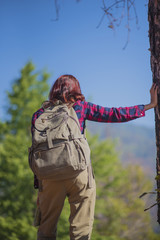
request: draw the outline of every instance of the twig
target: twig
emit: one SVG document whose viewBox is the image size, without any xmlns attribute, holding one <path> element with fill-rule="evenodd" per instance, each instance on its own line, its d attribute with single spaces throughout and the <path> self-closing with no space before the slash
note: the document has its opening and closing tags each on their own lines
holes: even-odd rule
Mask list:
<svg viewBox="0 0 160 240">
<path fill-rule="evenodd" d="M 107 13 L 104 13 L 98 24 L 96 28 L 99 28 L 101 24 L 102 23 L 104 18 L 106 14 Z"/>
<path fill-rule="evenodd" d="M 51 19 L 51 21 L 58 21 L 59 17 L 59 11 L 60 7 L 58 5 L 58 0 L 54 0 L 54 4 L 56 12 L 56 18 L 55 19 Z"/>
<path fill-rule="evenodd" d="M 115 29 L 116 25 L 118 27 L 121 25 L 123 17 L 124 19 L 125 17 L 125 13 L 126 11 L 126 16 L 127 26 L 126 24 L 127 30 L 127 39 L 125 44 L 123 48 L 123 50 L 126 48 L 129 42 L 130 33 L 131 29 L 130 30 L 131 13 L 131 9 L 133 9 L 135 18 L 136 20 L 136 27 L 138 24 L 138 18 L 136 9 L 135 4 L 135 0 L 113 0 L 114 2 L 108 6 L 107 5 L 107 1 L 103 0 L 102 1 L 102 5 L 103 5 L 102 9 L 104 13 L 98 24 L 97 28 L 99 28 L 103 21 L 105 16 L 107 17 L 109 23 L 108 26 L 110 28 Z M 114 9 L 117 8 L 119 9 L 122 8 L 121 12 L 120 17 L 116 16 L 115 18 Z"/>
</svg>

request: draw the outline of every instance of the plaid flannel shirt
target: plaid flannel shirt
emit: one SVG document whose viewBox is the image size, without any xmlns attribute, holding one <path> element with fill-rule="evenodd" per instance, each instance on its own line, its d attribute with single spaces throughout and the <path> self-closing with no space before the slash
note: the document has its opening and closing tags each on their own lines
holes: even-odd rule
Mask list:
<svg viewBox="0 0 160 240">
<path fill-rule="evenodd" d="M 85 120 L 95 121 L 100 122 L 109 122 L 107 123 L 115 122 L 113 123 L 125 122 L 129 121 L 145 116 L 145 114 L 144 105 L 138 105 L 130 107 L 121 107 L 117 108 L 113 107 L 114 108 L 103 107 L 99 105 L 94 104 L 90 102 L 82 101 L 77 101 L 73 106 L 79 120 L 81 131 L 83 134 L 84 132 L 85 124 Z M 32 121 L 31 131 L 33 135 L 35 120 L 45 111 L 43 110 L 45 109 L 41 108 L 33 114 Z M 34 182 L 34 187 L 38 189 L 38 181 L 35 175 Z"/>
</svg>

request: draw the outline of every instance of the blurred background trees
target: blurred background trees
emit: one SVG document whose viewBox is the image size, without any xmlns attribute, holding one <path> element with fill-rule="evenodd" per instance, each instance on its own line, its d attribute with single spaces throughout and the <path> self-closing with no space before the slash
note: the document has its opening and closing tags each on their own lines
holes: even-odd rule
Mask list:
<svg viewBox="0 0 160 240">
<path fill-rule="evenodd" d="M 32 240 L 36 239 L 36 229 L 32 226 L 34 213 L 36 206 L 36 191 L 33 187 L 33 175 L 28 164 L 28 148 L 31 144 L 31 137 L 30 130 L 32 114 L 40 107 L 42 102 L 47 98 L 49 87 L 48 83 L 49 73 L 45 72 L 36 72 L 33 64 L 29 61 L 21 71 L 20 77 L 14 81 L 10 92 L 8 92 L 8 102 L 5 103 L 6 118 L 0 122 L 0 216 L 0 239 L 5 240 Z M 105 140 L 101 141 L 98 136 L 88 133 L 88 139 L 92 153 L 92 160 L 97 186 L 97 196 L 94 227 L 91 240 L 116 240 L 120 239 L 127 240 L 137 239 L 154 240 L 159 239 L 159 235 L 154 233 L 151 224 L 149 213 L 143 213 L 144 201 L 137 199 L 141 193 L 151 188 L 151 182 L 145 174 L 140 166 L 123 166 L 115 149 L 115 143 L 111 140 Z M 68 228 L 69 206 L 67 200 L 58 225 L 58 239 L 65 240 L 69 239 Z"/>
<path fill-rule="evenodd" d="M 12 86 L 12 90 L 7 93 L 8 97 L 8 102 L 5 103 L 6 117 L 5 121 L 0 123 L 0 140 L 1 138 L 0 147 L 0 239 L 5 240 L 35 239 L 35 229 L 31 226 L 33 221 L 33 215 L 35 208 L 35 192 L 33 186 L 33 176 L 28 166 L 28 148 L 31 144 L 30 126 L 32 113 L 40 106 L 40 103 L 46 99 L 49 87 L 47 81 L 49 74 L 45 72 L 39 73 L 35 73 L 35 66 L 30 62 L 28 62 L 21 71 L 21 75 L 20 78 L 14 81 Z"/>
</svg>

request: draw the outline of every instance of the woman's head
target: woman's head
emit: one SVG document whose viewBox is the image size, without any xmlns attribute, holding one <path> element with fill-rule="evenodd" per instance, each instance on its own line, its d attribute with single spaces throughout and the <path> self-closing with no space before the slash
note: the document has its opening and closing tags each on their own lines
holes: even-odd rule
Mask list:
<svg viewBox="0 0 160 240">
<path fill-rule="evenodd" d="M 81 101 L 85 100 L 84 96 L 82 95 L 79 82 L 74 76 L 70 75 L 62 75 L 56 80 L 52 87 L 50 91 L 49 98 L 50 101 L 54 102 L 58 100 L 61 100 L 62 102 L 69 103 L 73 103 L 77 101 L 77 100 L 81 100 Z"/>
</svg>

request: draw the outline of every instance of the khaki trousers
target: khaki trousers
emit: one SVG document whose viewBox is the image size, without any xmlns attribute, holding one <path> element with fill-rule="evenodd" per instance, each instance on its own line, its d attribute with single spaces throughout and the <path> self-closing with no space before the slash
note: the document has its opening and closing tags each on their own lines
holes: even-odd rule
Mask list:
<svg viewBox="0 0 160 240">
<path fill-rule="evenodd" d="M 41 220 L 40 225 L 38 231 L 38 236 L 37 240 L 56 240 L 56 235 L 57 223 L 63 207 L 66 196 L 67 195 L 70 206 L 70 215 L 69 219 L 70 225 L 70 240 L 89 240 L 91 236 L 93 222 L 94 220 L 94 214 L 96 191 L 96 187 L 94 177 L 92 180 L 92 186 L 90 189 L 88 186 L 88 173 L 86 169 L 77 176 L 73 178 L 61 181 L 43 180 L 42 183 L 42 190 L 39 194 L 39 203 L 41 214 Z"/>
</svg>

